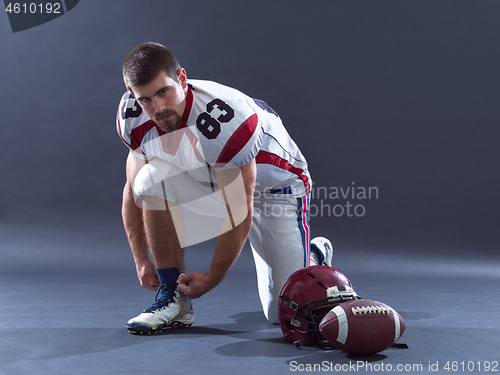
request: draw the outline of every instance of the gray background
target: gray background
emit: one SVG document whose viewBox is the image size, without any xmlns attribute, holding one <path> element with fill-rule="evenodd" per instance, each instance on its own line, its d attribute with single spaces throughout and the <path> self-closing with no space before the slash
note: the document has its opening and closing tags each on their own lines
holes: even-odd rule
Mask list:
<svg viewBox="0 0 500 375">
<path fill-rule="evenodd" d="M 147 2 L 110 0 L 102 2 L 81 1 L 71 12 L 51 22 L 13 35 L 5 13 L 1 17 L 2 125 L 0 129 L 3 145 L 1 172 L 0 220 L 3 225 L 65 223 L 78 217 L 111 222 L 118 220 L 126 150 L 117 136 L 114 125 L 117 103 L 124 90 L 120 68 L 125 56 L 135 46 L 146 41 L 158 41 L 172 48 L 191 78 L 211 79 L 237 88 L 270 104 L 279 114 L 308 159 L 316 187 L 378 187 L 378 199 L 356 200 L 349 199 L 325 200 L 323 205 L 363 204 L 366 210 L 364 217 L 337 216 L 316 209 L 311 220 L 315 234 L 332 237 L 338 246 L 353 246 L 359 250 L 374 246 L 398 253 L 416 254 L 428 249 L 451 257 L 464 252 L 490 256 L 499 244 L 498 146 L 499 36 L 500 5 L 494 1 L 310 1 L 254 1 L 236 4 L 231 1 Z M 320 209 L 321 201 L 312 201 Z"/>
<path fill-rule="evenodd" d="M 137 301 L 119 318 L 109 315 L 121 336 L 124 323 L 144 301 L 121 224 L 120 208 L 127 151 L 115 132 L 116 107 L 124 90 L 121 74 L 122 61 L 133 47 L 147 41 L 157 41 L 172 49 L 191 78 L 209 79 L 232 86 L 266 102 L 277 111 L 308 160 L 316 187 L 378 187 L 378 199 L 325 199 L 323 205 L 362 204 L 366 210 L 364 217 L 316 215 L 311 219 L 313 234 L 330 237 L 336 248 L 336 266 L 369 291 L 377 291 L 373 279 L 361 276 L 369 274 L 396 294 L 411 317 L 421 316 L 407 298 L 422 286 L 433 288 L 430 277 L 489 277 L 477 287 L 498 285 L 499 212 L 498 169 L 500 62 L 500 3 L 496 1 L 428 0 L 355 1 L 201 1 L 81 0 L 72 11 L 46 24 L 17 33 L 11 31 L 6 13 L 0 13 L 1 182 L 0 187 L 0 267 L 5 315 L 19 308 L 15 285 L 24 285 L 23 298 L 29 298 L 31 286 L 41 284 L 50 292 L 39 300 L 46 304 L 47 321 L 58 298 L 71 296 L 73 288 L 94 280 L 98 288 L 87 295 L 97 311 L 103 306 L 94 300 L 125 292 L 120 282 L 137 293 Z M 187 251 L 188 268 L 198 270 L 208 266 L 211 243 Z M 244 275 L 255 276 L 247 247 L 227 280 L 241 283 Z M 250 285 L 252 310 L 258 311 L 254 283 Z M 485 296 L 495 295 L 499 288 L 484 289 Z M 450 290 L 453 281 L 445 281 L 442 294 Z M 219 290 L 226 291 L 230 281 L 224 281 Z M 257 317 L 238 315 L 243 322 Z M 96 343 L 84 335 L 86 346 Z M 47 367 L 53 372 L 60 362 Z M 98 347 L 109 341 L 101 337 Z M 455 290 L 448 298 L 462 295 Z M 220 346 L 217 354 L 228 355 Z M 450 321 L 444 315 L 439 325 Z M 320 206 L 322 202 L 315 198 L 313 205 Z"/>
</svg>

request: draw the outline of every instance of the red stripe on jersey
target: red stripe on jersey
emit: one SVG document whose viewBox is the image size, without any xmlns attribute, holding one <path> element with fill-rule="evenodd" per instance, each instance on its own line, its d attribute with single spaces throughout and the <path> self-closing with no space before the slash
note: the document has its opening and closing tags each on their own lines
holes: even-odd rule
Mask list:
<svg viewBox="0 0 500 375">
<path fill-rule="evenodd" d="M 251 138 L 254 133 L 258 123 L 258 117 L 256 113 L 254 113 L 246 120 L 241 124 L 231 136 L 227 142 L 222 150 L 216 163 L 226 164 L 233 159 L 236 155 L 247 143 Z"/>
<path fill-rule="evenodd" d="M 186 100 L 186 104 L 185 109 L 182 116 L 182 120 L 180 128 L 186 127 L 187 121 L 190 114 L 191 109 L 193 101 L 193 95 L 191 89 L 192 88 L 188 85 L 187 89 Z"/>
<path fill-rule="evenodd" d="M 255 159 L 257 164 L 271 164 L 295 174 L 303 181 L 305 185 L 306 191 L 308 194 L 310 191 L 310 186 L 308 177 L 304 174 L 304 170 L 299 168 L 295 167 L 286 160 L 282 158 L 275 154 L 265 151 L 260 150 Z"/>
<path fill-rule="evenodd" d="M 132 130 L 130 135 L 131 139 L 131 143 L 130 146 L 132 150 L 136 150 L 140 149 L 142 154 L 145 154 L 144 153 L 141 148 L 141 144 L 144 137 L 152 128 L 156 127 L 156 123 L 152 120 L 149 120 L 138 127 Z"/>
</svg>

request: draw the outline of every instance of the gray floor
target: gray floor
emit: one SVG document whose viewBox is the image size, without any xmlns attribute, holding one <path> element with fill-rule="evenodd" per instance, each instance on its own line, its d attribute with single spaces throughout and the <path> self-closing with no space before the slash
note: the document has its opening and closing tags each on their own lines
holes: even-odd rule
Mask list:
<svg viewBox="0 0 500 375">
<path fill-rule="evenodd" d="M 458 374 L 463 366 L 473 368 L 469 373 L 482 373 L 489 362 L 498 368 L 500 340 L 499 303 L 500 276 L 498 259 L 479 261 L 463 257 L 454 259 L 425 256 L 420 258 L 381 252 L 377 249 L 337 248 L 335 265 L 349 277 L 358 293 L 365 298 L 383 301 L 397 310 L 406 321 L 407 329 L 400 341 L 408 345 L 410 349 L 390 349 L 371 357 L 354 357 L 340 351 L 314 347 L 298 350 L 282 339 L 280 329 L 266 321 L 261 313 L 256 291 L 256 279 L 248 246 L 223 283 L 204 297 L 194 301 L 196 321 L 191 329 L 175 330 L 153 336 L 132 336 L 125 330 L 125 322 L 153 302 L 155 294 L 139 287 L 119 222 L 113 221 L 97 230 L 88 218 L 74 226 L 54 226 L 13 221 L 1 226 L 0 325 L 0 374 L 9 374 L 284 374 L 292 372 L 307 372 L 307 365 L 316 366 L 316 371 L 349 372 L 369 373 L 403 369 L 403 373 L 432 373 L 438 363 L 438 373 L 455 373 L 445 369 L 446 363 L 456 361 Z M 204 269 L 212 256 L 209 244 L 187 251 L 186 258 L 190 269 Z"/>
</svg>

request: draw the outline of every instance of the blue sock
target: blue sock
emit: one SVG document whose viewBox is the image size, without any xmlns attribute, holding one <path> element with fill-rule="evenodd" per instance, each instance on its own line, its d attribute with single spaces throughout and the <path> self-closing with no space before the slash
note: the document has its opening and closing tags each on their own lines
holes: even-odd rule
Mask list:
<svg viewBox="0 0 500 375">
<path fill-rule="evenodd" d="M 177 282 L 177 280 L 180 274 L 180 270 L 177 267 L 158 269 L 157 270 L 160 279 L 162 284 L 170 285 L 178 283 Z"/>
</svg>

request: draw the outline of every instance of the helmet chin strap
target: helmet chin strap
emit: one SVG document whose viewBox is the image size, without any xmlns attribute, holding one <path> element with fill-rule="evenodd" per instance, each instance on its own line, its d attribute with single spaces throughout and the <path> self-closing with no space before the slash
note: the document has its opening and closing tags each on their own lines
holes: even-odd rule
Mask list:
<svg viewBox="0 0 500 375">
<path fill-rule="evenodd" d="M 295 311 L 295 313 L 291 323 L 292 330 L 294 330 L 302 334 L 310 334 L 306 339 L 300 340 L 293 342 L 294 347 L 298 349 L 303 346 L 318 342 L 326 346 L 331 346 L 322 337 L 320 333 L 318 328 L 319 322 L 316 322 L 315 318 L 313 314 L 309 308 L 312 304 L 318 303 L 324 301 L 328 301 L 328 299 L 323 299 L 310 302 L 301 306 L 296 303 L 286 296 L 283 295 L 279 297 L 289 304 L 291 309 Z M 313 328 L 306 331 L 302 331 L 297 327 L 300 326 L 300 321 L 307 323 L 309 328 Z M 300 312 L 310 319 L 306 319 L 298 316 Z"/>
<path fill-rule="evenodd" d="M 318 341 L 319 341 L 326 346 L 330 345 L 328 343 L 328 345 L 324 343 L 324 340 L 319 340 L 318 337 L 315 336 L 320 335 L 318 331 L 316 334 L 317 335 L 312 335 L 303 340 L 300 340 L 293 342 L 294 347 L 297 349 L 301 349 L 302 345 L 303 346 L 309 345 Z"/>
</svg>

